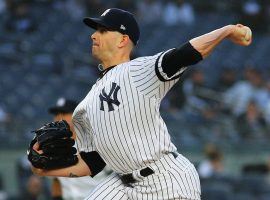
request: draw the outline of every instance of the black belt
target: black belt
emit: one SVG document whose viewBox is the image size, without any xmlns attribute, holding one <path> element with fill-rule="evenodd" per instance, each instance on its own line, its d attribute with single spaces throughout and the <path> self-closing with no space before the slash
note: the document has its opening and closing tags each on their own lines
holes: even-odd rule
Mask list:
<svg viewBox="0 0 270 200">
<path fill-rule="evenodd" d="M 138 182 L 136 181 L 139 181 L 134 178 L 132 173 L 128 174 L 127 174 L 120 176 L 120 178 L 124 184 L 128 184 Z M 151 168 L 147 167 L 139 171 L 140 175 L 144 177 L 146 177 L 152 174 L 154 174 L 154 172 Z"/>
<path fill-rule="evenodd" d="M 134 178 L 132 173 L 129 174 L 121 175 L 120 178 L 124 184 L 130 185 L 128 184 L 133 183 L 139 181 Z M 146 177 L 150 175 L 154 174 L 154 172 L 151 168 L 148 167 L 141 169 L 139 172 L 141 176 Z M 178 153 L 177 152 L 171 152 L 171 153 L 174 157 L 175 159 L 178 155 Z"/>
</svg>

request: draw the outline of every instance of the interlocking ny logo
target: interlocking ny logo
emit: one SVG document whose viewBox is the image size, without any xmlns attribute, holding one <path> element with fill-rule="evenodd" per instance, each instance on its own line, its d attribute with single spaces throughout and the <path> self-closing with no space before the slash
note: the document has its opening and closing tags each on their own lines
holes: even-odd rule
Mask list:
<svg viewBox="0 0 270 200">
<path fill-rule="evenodd" d="M 109 110 L 109 112 L 114 110 L 113 104 L 114 104 L 119 107 L 120 103 L 117 98 L 117 94 L 120 88 L 117 84 L 113 82 L 112 85 L 112 87 L 108 95 L 105 91 L 105 88 L 103 88 L 101 94 L 99 96 L 101 103 L 100 110 L 103 110 L 104 112 L 104 101 L 107 102 Z M 111 98 L 112 96 L 113 98 L 113 99 Z"/>
</svg>

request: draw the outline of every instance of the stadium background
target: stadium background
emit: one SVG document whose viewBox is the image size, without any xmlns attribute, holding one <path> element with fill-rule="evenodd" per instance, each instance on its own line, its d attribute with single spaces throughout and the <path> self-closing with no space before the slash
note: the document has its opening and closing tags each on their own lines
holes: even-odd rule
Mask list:
<svg viewBox="0 0 270 200">
<path fill-rule="evenodd" d="M 94 16 L 99 14 L 109 7 L 123 8 L 135 13 L 141 26 L 141 39 L 133 56 L 150 55 L 174 47 L 194 37 L 227 24 L 242 23 L 251 26 L 254 34 L 253 44 L 246 48 L 236 46 L 227 41 L 222 43 L 210 57 L 188 71 L 178 85 L 168 95 L 161 107 L 162 115 L 167 123 L 173 139 L 179 150 L 195 163 L 197 167 L 206 159 L 205 150 L 210 144 L 214 144 L 222 155 L 219 160 L 223 168 L 220 173 L 202 179 L 203 199 L 210 199 L 238 200 L 242 199 L 259 200 L 270 199 L 270 190 L 269 165 L 267 170 L 260 170 L 259 165 L 266 165 L 270 158 L 269 106 L 270 102 L 270 60 L 269 56 L 270 48 L 269 28 L 270 20 L 270 3 L 266 1 L 223 0 L 217 1 L 209 0 L 191 1 L 171 0 L 154 1 L 150 0 L 110 0 L 0 0 L 0 177 L 0 199 L 20 199 L 20 187 L 18 175 L 18 162 L 25 154 L 28 143 L 33 136 L 31 130 L 51 120 L 52 116 L 47 113 L 47 108 L 55 103 L 58 98 L 62 96 L 80 101 L 87 93 L 98 76 L 97 63 L 90 56 L 90 45 L 89 36 L 92 32 L 82 24 L 82 16 Z M 250 93 L 256 97 L 249 97 L 258 113 L 256 123 L 249 124 L 245 119 L 248 109 L 235 111 L 232 105 L 226 104 L 225 93 L 240 82 L 246 84 L 248 90 L 238 96 Z M 254 84 L 248 74 L 253 73 L 257 78 Z M 225 73 L 230 74 L 231 79 L 222 79 Z M 251 164 L 250 170 L 244 170 Z"/>
</svg>

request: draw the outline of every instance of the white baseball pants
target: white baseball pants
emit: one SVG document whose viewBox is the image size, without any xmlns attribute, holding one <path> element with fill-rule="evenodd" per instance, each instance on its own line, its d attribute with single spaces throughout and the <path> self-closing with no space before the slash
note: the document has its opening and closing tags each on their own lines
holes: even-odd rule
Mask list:
<svg viewBox="0 0 270 200">
<path fill-rule="evenodd" d="M 163 157 L 158 161 L 149 165 L 149 166 L 155 173 L 144 178 L 140 181 L 135 183 L 130 184 L 130 186 L 124 185 L 120 179 L 119 175 L 115 173 L 112 174 L 96 187 L 96 189 L 85 200 L 160 200 L 167 200 L 172 199 L 177 200 L 200 200 L 200 195 L 201 193 L 199 177 L 197 172 L 193 164 L 186 158 L 180 154 L 175 158 L 172 154 L 168 154 Z"/>
</svg>

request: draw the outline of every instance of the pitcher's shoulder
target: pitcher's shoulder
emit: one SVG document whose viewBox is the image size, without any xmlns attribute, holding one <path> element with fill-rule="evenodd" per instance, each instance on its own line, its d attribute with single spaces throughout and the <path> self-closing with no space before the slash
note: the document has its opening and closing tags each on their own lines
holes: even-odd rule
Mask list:
<svg viewBox="0 0 270 200">
<path fill-rule="evenodd" d="M 73 114 L 72 118 L 75 119 L 80 119 L 82 116 L 86 111 L 86 106 L 87 100 L 85 97 L 85 99 L 81 101 L 75 109 L 73 113 Z"/>
</svg>

